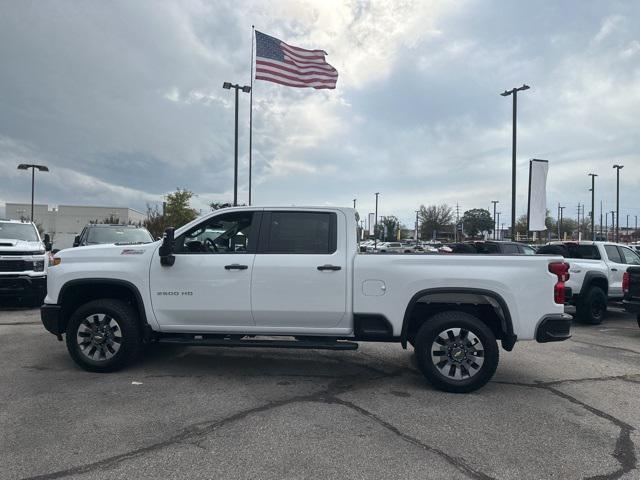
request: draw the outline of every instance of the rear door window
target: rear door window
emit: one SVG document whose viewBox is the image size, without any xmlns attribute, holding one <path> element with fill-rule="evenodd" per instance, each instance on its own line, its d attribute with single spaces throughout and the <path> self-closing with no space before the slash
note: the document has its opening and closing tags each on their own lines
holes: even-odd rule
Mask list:
<svg viewBox="0 0 640 480">
<path fill-rule="evenodd" d="M 605 245 L 604 247 L 608 258 L 610 262 L 617 263 L 624 263 L 618 250 L 618 248 L 614 245 Z"/>
<path fill-rule="evenodd" d="M 259 253 L 282 254 L 332 254 L 337 250 L 336 214 L 329 212 L 280 212 L 276 211 L 264 216 L 267 227 L 264 237 L 265 242 L 261 245 Z"/>
<path fill-rule="evenodd" d="M 592 259 L 597 260 L 601 259 L 597 246 L 593 245 L 586 245 L 564 244 L 568 251 L 568 256 L 565 258 L 582 259 Z"/>
</svg>

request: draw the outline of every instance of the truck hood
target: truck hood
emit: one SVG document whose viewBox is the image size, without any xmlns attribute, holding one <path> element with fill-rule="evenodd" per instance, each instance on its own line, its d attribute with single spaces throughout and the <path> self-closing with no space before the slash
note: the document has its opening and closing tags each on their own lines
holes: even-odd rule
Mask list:
<svg viewBox="0 0 640 480">
<path fill-rule="evenodd" d="M 55 256 L 65 259 L 100 258 L 104 257 L 127 256 L 131 255 L 138 256 L 149 254 L 159 247 L 161 240 L 156 242 L 141 244 L 106 244 L 92 245 L 65 249 L 58 252 Z"/>
<path fill-rule="evenodd" d="M 35 253 L 44 251 L 44 246 L 41 242 L 37 241 L 28 241 L 12 239 L 6 239 L 0 238 L 0 255 L 6 254 L 11 254 L 17 252 Z"/>
</svg>

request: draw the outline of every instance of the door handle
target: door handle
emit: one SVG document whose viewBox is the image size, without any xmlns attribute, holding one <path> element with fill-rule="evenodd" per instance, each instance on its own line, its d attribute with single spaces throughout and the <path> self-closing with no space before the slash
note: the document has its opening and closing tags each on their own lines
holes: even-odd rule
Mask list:
<svg viewBox="0 0 640 480">
<path fill-rule="evenodd" d="M 223 267 L 227 270 L 244 270 L 248 269 L 248 266 L 247 265 L 235 264 L 229 264 L 231 265 L 226 265 Z"/>
<path fill-rule="evenodd" d="M 319 266 L 316 268 L 320 271 L 337 271 L 341 270 L 341 266 L 326 264 L 324 265 Z"/>
<path fill-rule="evenodd" d="M 611 271 L 617 272 L 618 270 L 615 268 L 611 268 Z"/>
</svg>

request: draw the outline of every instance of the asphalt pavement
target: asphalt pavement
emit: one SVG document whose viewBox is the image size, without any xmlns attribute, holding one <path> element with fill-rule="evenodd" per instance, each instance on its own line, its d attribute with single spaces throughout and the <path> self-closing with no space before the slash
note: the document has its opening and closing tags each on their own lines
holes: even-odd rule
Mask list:
<svg viewBox="0 0 640 480">
<path fill-rule="evenodd" d="M 412 352 L 394 344 L 364 343 L 354 352 L 231 349 L 158 345 L 150 346 L 142 362 L 116 374 L 94 374 L 78 369 L 67 354 L 65 345 L 46 332 L 40 323 L 38 310 L 0 310 L 0 479 L 196 479 L 391 479 L 411 478 L 434 479 L 640 479 L 640 330 L 635 317 L 615 309 L 603 326 L 574 325 L 570 341 L 548 344 L 519 342 L 512 353 L 503 351 L 495 379 L 480 391 L 462 396 L 435 391 L 417 371 Z"/>
</svg>

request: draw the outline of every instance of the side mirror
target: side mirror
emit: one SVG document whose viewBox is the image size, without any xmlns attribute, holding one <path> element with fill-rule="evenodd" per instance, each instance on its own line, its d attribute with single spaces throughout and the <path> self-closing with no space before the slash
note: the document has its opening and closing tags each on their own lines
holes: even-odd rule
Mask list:
<svg viewBox="0 0 640 480">
<path fill-rule="evenodd" d="M 47 252 L 52 250 L 52 244 L 50 239 L 50 235 L 48 233 L 44 235 L 44 241 L 45 251 L 47 251 Z"/>
<path fill-rule="evenodd" d="M 174 228 L 170 227 L 165 230 L 165 234 L 161 245 L 158 250 L 159 255 L 160 259 L 161 265 L 166 266 L 172 266 L 175 262 L 175 256 L 173 255 L 174 249 Z"/>
<path fill-rule="evenodd" d="M 78 247 L 80 244 L 80 235 L 76 235 L 74 238 L 73 247 Z"/>
</svg>

